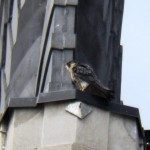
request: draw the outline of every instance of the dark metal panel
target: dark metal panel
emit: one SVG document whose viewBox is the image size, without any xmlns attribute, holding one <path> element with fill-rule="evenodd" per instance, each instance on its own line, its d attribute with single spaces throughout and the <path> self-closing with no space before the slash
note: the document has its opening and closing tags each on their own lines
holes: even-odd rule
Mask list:
<svg viewBox="0 0 150 150">
<path fill-rule="evenodd" d="M 150 150 L 150 130 L 145 130 L 145 143 L 147 150 Z"/>
<path fill-rule="evenodd" d="M 77 45 L 75 53 L 75 59 L 80 62 L 88 64 L 93 68 L 97 75 L 104 85 L 115 91 L 115 100 L 113 101 L 120 102 L 120 83 L 121 76 L 120 69 L 121 71 L 121 66 L 120 59 L 121 61 L 120 42 L 120 38 L 121 28 L 123 9 L 123 5 L 124 1 L 123 0 L 119 1 L 108 1 L 107 6 L 106 6 L 106 2 L 105 4 L 103 0 L 80 0 L 77 9 L 76 29 L 77 35 Z M 104 8 L 109 12 L 106 13 L 104 10 L 103 12 Z M 107 17 L 103 18 L 107 13 Z M 108 7 L 109 9 L 105 8 Z"/>
</svg>

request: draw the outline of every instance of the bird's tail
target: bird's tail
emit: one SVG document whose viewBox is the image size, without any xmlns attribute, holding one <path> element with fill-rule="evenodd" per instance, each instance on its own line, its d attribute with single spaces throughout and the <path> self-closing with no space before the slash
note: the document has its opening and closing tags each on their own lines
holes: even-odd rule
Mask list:
<svg viewBox="0 0 150 150">
<path fill-rule="evenodd" d="M 112 90 L 104 86 L 103 87 L 98 84 L 95 84 L 95 87 L 97 92 L 96 92 L 98 96 L 100 96 L 104 98 L 105 99 L 110 100 L 114 99 L 115 95 L 115 92 Z"/>
<path fill-rule="evenodd" d="M 106 98 L 106 99 L 110 100 L 114 99 L 115 95 L 115 94 L 113 90 L 106 90 L 104 93 L 104 94 Z"/>
</svg>

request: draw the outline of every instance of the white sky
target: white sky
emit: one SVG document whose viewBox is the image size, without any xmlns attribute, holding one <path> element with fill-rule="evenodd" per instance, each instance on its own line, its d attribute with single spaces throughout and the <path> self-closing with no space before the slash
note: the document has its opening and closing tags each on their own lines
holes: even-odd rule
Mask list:
<svg viewBox="0 0 150 150">
<path fill-rule="evenodd" d="M 146 129 L 150 129 L 150 0 L 125 0 L 124 17 L 123 22 L 122 35 L 122 39 L 121 44 L 122 44 L 124 48 L 123 53 L 123 58 L 122 79 L 122 99 L 124 102 L 124 104 L 132 106 L 137 107 L 140 109 L 140 113 L 143 127 Z"/>
</svg>

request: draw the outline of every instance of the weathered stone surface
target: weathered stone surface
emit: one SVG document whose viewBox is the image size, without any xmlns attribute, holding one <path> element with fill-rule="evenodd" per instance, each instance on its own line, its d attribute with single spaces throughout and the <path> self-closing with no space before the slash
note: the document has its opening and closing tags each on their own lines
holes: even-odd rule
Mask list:
<svg viewBox="0 0 150 150">
<path fill-rule="evenodd" d="M 55 0 L 55 5 L 60 5 L 64 6 L 69 5 L 77 5 L 78 4 L 78 0 Z"/>
<path fill-rule="evenodd" d="M 44 135 L 43 142 L 43 146 L 46 147 L 49 145 L 53 146 L 54 145 L 65 145 L 71 143 L 76 143 L 82 146 L 82 145 L 89 148 L 98 149 L 102 149 L 107 150 L 108 142 L 109 119 L 109 113 L 104 111 L 100 110 L 94 108 L 93 112 L 83 120 L 78 119 L 75 117 L 65 112 L 66 103 L 63 103 L 59 104 L 54 104 L 48 105 L 45 107 L 45 111 L 44 116 L 45 116 L 44 121 L 44 132 L 43 137 Z M 97 134 L 100 133 L 100 135 Z"/>
<path fill-rule="evenodd" d="M 63 90 L 51 91 L 54 90 L 55 89 L 51 89 L 51 90 L 50 92 L 46 93 L 40 93 L 37 99 L 37 104 L 40 103 L 56 102 L 61 101 L 65 101 L 70 99 L 70 97 L 74 99 L 76 98 L 76 91 L 74 90 Z M 71 87 L 70 89 L 72 89 Z"/>
<path fill-rule="evenodd" d="M 20 108 L 25 107 L 36 107 L 37 103 L 36 102 L 36 98 L 34 97 L 32 98 L 10 98 L 8 103 L 8 107 L 16 107 L 14 108 L 18 107 L 22 107 Z"/>
<path fill-rule="evenodd" d="M 5 22 L 5 10 L 4 3 L 3 1 L 0 5 L 0 33 L 1 37 L 3 34 L 3 30 Z"/>
<path fill-rule="evenodd" d="M 21 61 L 28 51 L 32 45 L 42 33 L 43 27 L 43 23 L 45 11 L 45 3 L 43 2 L 44 3 L 37 11 L 35 6 L 35 8 L 33 7 L 32 13 L 34 11 L 33 15 L 30 15 L 26 12 L 28 12 L 28 9 L 25 11 L 28 15 L 27 19 L 24 13 L 21 15 L 20 13 L 18 28 L 18 38 L 16 43 L 14 47 L 13 46 L 12 62 L 11 71 L 12 77 L 13 75 Z M 29 1 L 28 5 L 26 4 L 28 6 L 30 6 L 32 10 L 32 6 Z M 22 19 L 23 17 L 26 22 L 22 21 Z M 22 24 L 23 22 L 24 24 L 24 25 Z M 26 8 L 25 6 L 24 9 Z"/>
<path fill-rule="evenodd" d="M 3 44 L 2 40 L 1 35 L 0 38 L 0 69 L 2 66 L 2 42 Z"/>
<path fill-rule="evenodd" d="M 55 18 L 54 31 L 56 33 L 67 32 L 72 33 L 76 32 L 74 31 L 75 29 L 75 8 L 73 7 L 63 7 L 65 8 L 59 7 L 55 7 L 54 14 Z"/>
<path fill-rule="evenodd" d="M 61 102 L 57 103 L 45 104 L 44 108 L 42 107 L 34 109 L 19 109 L 15 110 L 11 121 L 9 127 L 7 139 L 6 150 L 29 150 L 27 149 L 34 150 L 34 149 L 41 150 L 84 150 L 125 150 L 127 149 L 132 150 L 139 150 L 139 144 L 140 140 L 139 133 L 136 120 L 128 117 L 113 114 L 107 111 L 102 110 L 94 107 L 92 113 L 85 118 L 81 120 L 65 111 L 66 106 L 68 106 L 69 102 Z"/>
<path fill-rule="evenodd" d="M 13 43 L 12 33 L 11 29 L 10 24 L 8 24 L 7 31 L 7 41 L 6 50 L 6 54 L 5 69 L 6 79 L 7 85 L 8 87 L 10 80 L 11 63 L 12 51 Z"/>
<path fill-rule="evenodd" d="M 0 63 L 0 67 L 1 69 L 4 65 L 4 59 L 3 61 L 5 53 L 4 46 L 5 48 L 4 44 L 5 45 L 4 41 L 4 37 L 6 30 L 6 26 L 4 25 L 5 23 L 5 9 L 3 8 L 3 4 L 1 7 L 0 13 L 1 11 L 1 16 L 0 20 L 1 18 L 0 23 L 0 56 L 1 54 L 0 58 L 1 56 Z"/>
<path fill-rule="evenodd" d="M 79 121 L 77 126 L 76 141 L 75 143 L 79 143 L 77 144 L 82 145 L 88 147 L 92 149 L 96 149 L 101 150 L 99 149 L 107 150 L 108 145 L 108 141 L 109 123 L 109 116 L 110 116 L 109 112 L 104 111 L 99 109 L 94 108 L 92 113 L 86 118 L 82 121 Z"/>
<path fill-rule="evenodd" d="M 75 49 L 76 43 L 76 35 L 75 34 L 67 33 L 64 34 L 60 33 L 54 33 L 52 36 L 52 48 L 59 49 L 66 49 L 64 48 L 69 49 Z"/>
<path fill-rule="evenodd" d="M 54 76 L 58 76 L 63 73 L 60 72 L 62 71 L 67 72 L 66 68 L 64 71 L 65 62 L 66 63 L 67 63 L 66 60 L 71 60 L 73 57 L 73 52 L 72 50 L 72 54 L 69 52 L 56 52 L 60 54 L 56 55 L 55 52 L 51 52 L 52 48 L 59 49 L 64 49 L 65 51 L 65 48 L 72 49 L 75 47 L 76 41 L 76 37 L 74 33 L 75 23 L 75 8 L 73 7 L 66 7 L 68 8 L 62 7 L 55 7 L 54 12 L 55 13 L 49 15 L 53 15 L 51 23 L 51 26 L 48 31 L 49 31 L 47 42 L 45 46 L 41 47 L 43 50 L 43 52 L 41 53 L 41 70 L 39 67 L 39 76 L 41 73 L 41 77 L 37 79 L 39 83 L 36 85 L 39 86 L 39 90 L 41 93 L 45 89 L 49 90 L 48 89 L 47 76 L 49 76 L 46 71 L 47 67 L 47 64 L 49 64 L 49 66 L 53 66 L 50 70 L 56 75 Z M 52 77 L 50 77 L 53 83 L 57 80 L 56 79 L 52 79 Z M 59 80 L 64 77 L 59 77 L 57 82 L 60 83 Z M 56 74 L 54 70 L 53 72 L 54 67 L 57 71 L 57 73 Z M 52 57 L 50 58 L 49 59 L 49 55 L 52 53 Z M 43 54 L 44 58 L 42 62 L 42 56 Z M 67 59 L 65 58 L 68 56 L 69 56 Z M 52 64 L 54 63 L 57 64 L 57 65 Z M 61 74 L 58 74 L 58 70 L 59 72 Z M 59 67 L 57 69 L 56 65 L 57 66 Z M 43 34 L 45 35 L 45 31 Z M 64 55 L 65 53 L 66 55 L 66 56 Z M 58 59 L 57 60 L 57 61 L 54 60 Z M 48 73 L 50 73 L 49 70 Z M 46 76 L 46 80 L 45 79 Z"/>
<path fill-rule="evenodd" d="M 50 104 L 46 106 L 45 105 L 44 116 L 42 140 L 42 143 L 43 147 L 59 145 L 64 145 L 69 144 L 74 142 L 76 137 L 75 138 L 75 133 L 77 129 L 77 118 L 69 114 L 65 111 L 65 108 L 67 103 L 61 103 L 57 104 L 58 103 L 54 104 Z"/>
<path fill-rule="evenodd" d="M 8 144 L 6 147 L 6 150 L 24 150 L 35 149 L 39 147 L 41 147 L 42 131 L 43 113 L 41 108 L 37 109 L 19 109 L 14 111 L 14 115 L 13 116 L 14 120 L 12 125 L 10 126 L 13 128 L 12 131 L 9 132 L 8 137 L 9 139 L 12 135 L 14 139 L 6 140 L 12 143 L 11 146 L 11 148 Z M 8 145 L 8 149 L 7 147 Z"/>
<path fill-rule="evenodd" d="M 65 67 L 65 64 L 73 59 L 73 54 L 72 50 L 62 50 L 64 51 L 53 50 L 52 57 L 51 56 L 52 62 L 51 62 L 52 67 L 51 80 L 52 81 L 45 83 L 48 84 L 49 84 L 49 91 L 66 90 L 72 89 L 73 87 L 73 85 L 71 83 L 71 79 L 68 72 L 67 71 Z M 47 74 L 47 76 L 50 75 L 50 74 Z"/>
<path fill-rule="evenodd" d="M 1 69 L 1 94 L 0 107 L 0 113 L 1 115 L 0 120 L 1 118 L 2 117 L 4 112 L 5 112 L 6 104 L 5 97 L 6 99 L 6 91 L 7 87 L 5 73 L 4 74 L 4 69 Z"/>
<path fill-rule="evenodd" d="M 5 143 L 7 131 L 6 125 L 3 121 L 0 126 L 0 150 L 4 150 L 5 146 Z"/>
<path fill-rule="evenodd" d="M 121 70 L 121 55 L 120 38 L 123 1 L 117 0 L 113 1 L 109 0 L 79 0 L 78 17 L 76 18 L 75 14 L 76 6 L 68 6 L 77 4 L 77 0 L 48 0 L 46 5 L 46 0 L 31 0 L 30 1 L 20 0 L 18 11 L 18 1 L 15 0 L 11 25 L 13 30 L 13 41 L 15 44 L 13 48 L 11 71 L 12 75 L 9 79 L 9 61 L 7 60 L 11 55 L 8 50 L 6 58 L 6 63 L 8 68 L 2 68 L 2 93 L 1 112 L 4 112 L 8 101 L 11 97 L 16 103 L 23 98 L 29 102 L 24 105 L 29 106 L 28 104 L 34 104 L 36 98 L 27 99 L 35 96 L 35 88 L 36 78 L 38 83 L 37 85 L 40 89 L 37 94 L 39 103 L 43 102 L 47 103 L 40 107 L 27 109 L 22 108 L 18 109 L 14 109 L 9 124 L 5 150 L 64 150 L 125 150 L 130 149 L 135 150 L 139 149 L 138 144 L 140 141 L 139 133 L 136 120 L 126 117 L 112 114 L 111 112 L 93 107 L 93 112 L 88 116 L 82 120 L 66 112 L 65 109 L 69 102 L 65 100 L 70 99 L 66 96 L 70 94 L 74 96 L 75 92 L 68 73 L 65 68 L 65 64 L 74 58 L 73 53 L 73 48 L 75 48 L 75 32 L 77 32 L 77 47 L 75 50 L 75 58 L 80 62 L 89 63 L 94 69 L 99 78 L 106 85 L 115 90 L 116 96 L 115 100 L 119 102 L 119 97 Z M 64 101 L 60 102 L 47 104 L 50 98 L 53 98 L 51 92 L 54 92 L 59 101 L 64 96 Z M 3 32 L 5 19 L 4 14 L 1 18 L 2 22 L 0 38 L 3 39 Z M 53 43 L 53 35 L 56 35 L 56 43 Z M 75 31 L 75 19 L 77 19 L 77 27 Z M 18 21 L 18 28 L 15 24 L 15 21 Z M 59 90 L 62 95 L 56 95 Z M 6 88 L 9 82 L 10 79 L 9 89 Z M 39 68 L 39 77 L 36 76 Z M 64 7 L 53 6 L 57 4 Z M 12 46 L 7 45 L 8 49 Z M 41 92 L 50 92 L 46 93 L 39 93 Z M 5 95 L 7 100 L 5 102 Z M 59 41 L 57 35 L 59 35 Z"/>
<path fill-rule="evenodd" d="M 8 89 L 7 95 L 8 99 L 10 96 L 11 98 L 16 97 L 14 98 L 23 97 L 34 97 L 35 95 L 35 84 L 38 67 L 39 58 L 40 52 L 40 48 L 41 37 L 38 37 L 32 45 L 30 49 L 26 52 L 26 54 L 23 58 L 19 64 L 19 65 L 15 72 L 13 77 L 11 78 L 11 82 Z"/>
<path fill-rule="evenodd" d="M 12 23 L 12 28 L 13 42 L 15 44 L 17 39 L 18 25 L 19 9 L 18 11 L 18 0 L 14 0 L 13 9 L 12 16 L 12 20 L 11 25 Z"/>
<path fill-rule="evenodd" d="M 139 142 L 138 137 L 139 139 L 139 135 L 137 127 L 136 120 L 129 118 L 117 115 L 112 114 L 111 116 L 109 130 L 109 137 L 108 150 L 138 150 L 139 148 Z"/>
<path fill-rule="evenodd" d="M 86 145 L 72 144 L 69 144 L 65 145 L 53 146 L 42 148 L 36 149 L 39 150 L 96 150 L 91 148 L 91 147 L 84 146 Z M 32 150 L 34 150 L 33 148 Z"/>
<path fill-rule="evenodd" d="M 30 21 L 33 20 L 32 25 L 30 25 L 33 29 L 34 25 L 35 27 L 40 24 L 42 23 L 43 24 L 44 16 L 46 9 L 46 0 L 36 0 L 36 4 L 34 0 L 27 1 L 25 0 L 21 0 L 20 4 L 24 6 L 23 7 L 20 11 L 19 14 L 19 18 L 18 23 L 19 21 L 18 28 L 18 37 L 21 34 L 24 29 L 24 27 L 28 24 L 29 24 Z M 41 18 L 42 16 L 43 18 Z"/>
<path fill-rule="evenodd" d="M 14 129 L 15 125 L 14 127 L 15 120 L 14 113 L 12 114 L 12 118 L 11 118 L 8 126 L 7 135 L 5 143 L 5 150 L 13 150 L 13 144 L 14 146 L 13 140 L 14 142 L 14 135 L 15 137 L 14 133 Z"/>
<path fill-rule="evenodd" d="M 39 150 L 72 150 L 72 145 L 70 144 L 66 145 L 52 146 L 47 147 L 36 149 Z M 34 150 L 34 149 L 33 148 L 33 150 Z"/>
</svg>

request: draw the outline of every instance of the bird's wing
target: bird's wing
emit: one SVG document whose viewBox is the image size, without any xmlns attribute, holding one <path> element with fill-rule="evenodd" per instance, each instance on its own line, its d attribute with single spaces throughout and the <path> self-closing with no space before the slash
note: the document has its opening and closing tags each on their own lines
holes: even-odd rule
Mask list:
<svg viewBox="0 0 150 150">
<path fill-rule="evenodd" d="M 108 99 L 113 97 L 114 93 L 113 91 L 103 85 L 100 80 L 99 81 L 95 73 L 91 67 L 87 65 L 79 65 L 75 67 L 74 71 L 74 75 L 76 79 L 80 79 L 86 82 L 90 85 L 89 87 L 92 91 L 92 93 L 96 91 L 97 91 L 98 94 L 96 95 L 101 95 L 103 97 L 108 98 Z"/>
<path fill-rule="evenodd" d="M 96 77 L 96 76 L 92 68 L 87 65 L 79 65 L 75 67 L 74 72 L 75 76 L 85 81 L 90 83 L 95 81 Z"/>
</svg>

